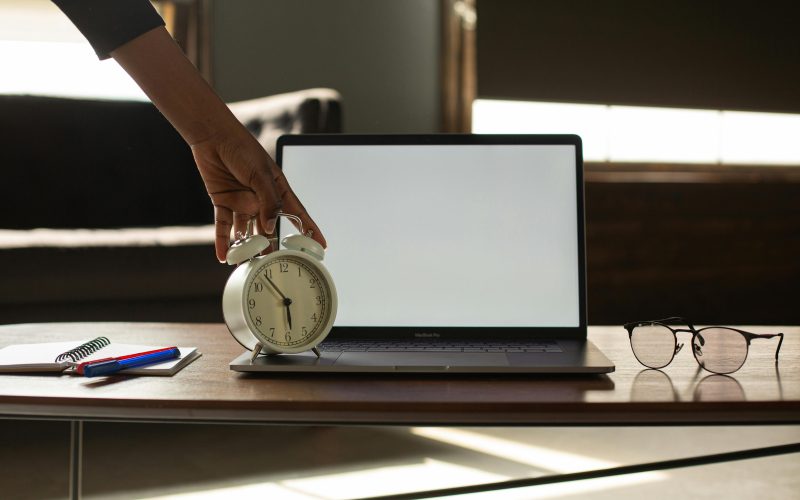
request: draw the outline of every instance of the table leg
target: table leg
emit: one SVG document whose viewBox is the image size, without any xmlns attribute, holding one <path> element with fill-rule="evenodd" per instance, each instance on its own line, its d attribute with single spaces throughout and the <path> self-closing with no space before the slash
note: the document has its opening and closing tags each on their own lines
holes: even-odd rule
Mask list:
<svg viewBox="0 0 800 500">
<path fill-rule="evenodd" d="M 71 420 L 70 426 L 70 500 L 79 500 L 81 496 L 82 478 L 82 456 L 83 434 L 83 420 Z"/>
</svg>

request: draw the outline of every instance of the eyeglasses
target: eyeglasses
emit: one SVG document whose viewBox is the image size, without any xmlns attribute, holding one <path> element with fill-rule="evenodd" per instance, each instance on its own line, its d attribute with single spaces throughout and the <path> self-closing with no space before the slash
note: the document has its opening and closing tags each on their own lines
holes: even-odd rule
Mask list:
<svg viewBox="0 0 800 500">
<path fill-rule="evenodd" d="M 677 340 L 677 333 L 692 333 L 691 343 L 694 356 L 699 365 L 708 371 L 719 374 L 727 374 L 737 371 L 744 363 L 748 354 L 750 343 L 753 339 L 768 339 L 780 337 L 775 356 L 776 365 L 784 333 L 766 334 L 757 334 L 729 327 L 711 326 L 697 329 L 689 322 L 679 317 L 672 317 L 660 320 L 631 322 L 623 326 L 628 332 L 632 351 L 639 362 L 646 367 L 657 369 L 667 366 L 684 345 Z M 667 323 L 687 325 L 687 329 L 670 327 Z"/>
</svg>

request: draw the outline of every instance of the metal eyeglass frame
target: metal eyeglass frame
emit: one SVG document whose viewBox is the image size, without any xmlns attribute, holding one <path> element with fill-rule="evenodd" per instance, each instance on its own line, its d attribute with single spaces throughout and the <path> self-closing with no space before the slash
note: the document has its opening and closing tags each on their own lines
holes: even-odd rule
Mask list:
<svg viewBox="0 0 800 500">
<path fill-rule="evenodd" d="M 693 326 L 690 322 L 680 317 L 670 317 L 665 319 L 645 321 L 639 321 L 626 323 L 623 327 L 627 330 L 632 351 L 637 360 L 644 366 L 655 369 L 663 368 L 669 365 L 680 350 L 684 344 L 678 344 L 677 333 L 692 333 L 691 343 L 693 346 L 695 338 L 699 338 L 700 345 L 704 345 L 704 341 L 701 332 L 708 329 L 719 328 L 734 331 L 742 335 L 746 341 L 746 353 L 741 365 L 734 370 L 725 372 L 719 372 L 711 370 L 704 366 L 697 357 L 697 353 L 692 349 L 693 355 L 699 366 L 712 373 L 722 374 L 722 375 L 736 372 L 743 366 L 749 354 L 750 342 L 754 339 L 770 339 L 775 337 L 779 337 L 779 341 L 775 355 L 775 364 L 778 365 L 778 357 L 781 345 L 784 337 L 784 333 L 764 334 L 759 334 L 725 326 L 709 326 L 698 329 Z M 636 354 L 632 342 L 632 334 L 634 329 L 639 326 L 651 326 L 656 325 L 662 326 L 668 329 L 673 333 L 674 345 L 672 356 L 668 362 L 659 367 L 652 367 L 642 362 Z M 668 323 L 677 323 L 687 325 L 688 329 L 678 328 L 673 328 Z"/>
</svg>

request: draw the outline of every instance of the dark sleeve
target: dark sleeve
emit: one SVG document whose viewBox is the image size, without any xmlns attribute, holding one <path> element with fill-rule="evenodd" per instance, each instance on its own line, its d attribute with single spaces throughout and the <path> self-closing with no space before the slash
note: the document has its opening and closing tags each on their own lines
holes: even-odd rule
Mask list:
<svg viewBox="0 0 800 500">
<path fill-rule="evenodd" d="M 129 41 L 165 23 L 148 0 L 52 0 L 69 18 L 91 44 L 100 59 L 108 59 L 112 51 Z"/>
</svg>

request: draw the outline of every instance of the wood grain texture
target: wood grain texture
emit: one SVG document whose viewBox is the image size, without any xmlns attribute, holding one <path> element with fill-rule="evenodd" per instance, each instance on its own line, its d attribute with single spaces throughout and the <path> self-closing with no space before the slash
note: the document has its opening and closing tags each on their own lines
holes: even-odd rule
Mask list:
<svg viewBox="0 0 800 500">
<path fill-rule="evenodd" d="M 426 424 L 567 425 L 710 423 L 798 423 L 800 414 L 800 327 L 786 328 L 779 373 L 775 371 L 773 342 L 755 340 L 745 366 L 730 378 L 697 371 L 696 363 L 689 352 L 681 352 L 663 372 L 644 369 L 632 356 L 625 331 L 620 327 L 591 327 L 589 336 L 618 366 L 610 376 L 560 376 L 354 375 L 246 375 L 230 371 L 227 364 L 242 352 L 222 324 L 117 323 L 55 323 L 0 326 L 0 347 L 15 343 L 81 339 L 104 334 L 115 342 L 197 346 L 204 355 L 173 377 L 136 377 L 116 376 L 95 380 L 60 374 L 0 374 L 0 416 L 14 418 L 81 418 L 91 420 L 185 421 L 320 424 L 379 424 L 422 425 Z M 750 327 L 752 331 L 774 332 L 775 328 Z"/>
</svg>

